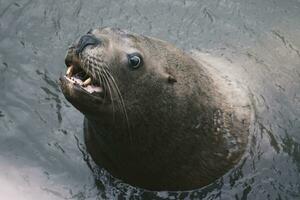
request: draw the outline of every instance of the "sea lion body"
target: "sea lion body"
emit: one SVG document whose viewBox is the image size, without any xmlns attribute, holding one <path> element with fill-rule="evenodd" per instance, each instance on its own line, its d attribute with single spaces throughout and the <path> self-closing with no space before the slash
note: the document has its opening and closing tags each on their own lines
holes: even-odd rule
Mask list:
<svg viewBox="0 0 300 200">
<path fill-rule="evenodd" d="M 66 59 L 67 66 L 77 66 L 95 81 L 99 81 L 103 92 L 101 97 L 89 94 L 80 86 L 65 77 L 61 77 L 62 89 L 67 99 L 80 111 L 85 115 L 84 126 L 85 141 L 88 150 L 95 162 L 107 169 L 114 176 L 133 185 L 152 190 L 185 190 L 197 188 L 207 185 L 224 174 L 238 163 L 244 152 L 248 142 L 250 119 L 250 104 L 244 89 L 220 72 L 213 66 L 201 59 L 205 58 L 205 54 L 198 54 L 190 55 L 168 43 L 160 40 L 127 32 L 118 29 L 104 28 L 91 31 L 85 42 L 80 41 L 72 48 L 68 52 Z M 82 43 L 89 44 L 76 53 Z M 102 73 L 92 72 L 98 69 L 102 69 Z M 131 66 L 136 63 L 140 63 L 137 68 Z"/>
</svg>

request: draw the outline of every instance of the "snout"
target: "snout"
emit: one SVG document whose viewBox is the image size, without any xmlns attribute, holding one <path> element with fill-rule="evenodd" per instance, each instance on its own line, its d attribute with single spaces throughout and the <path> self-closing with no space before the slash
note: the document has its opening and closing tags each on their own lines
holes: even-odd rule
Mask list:
<svg viewBox="0 0 300 200">
<path fill-rule="evenodd" d="M 94 35 L 90 34 L 85 34 L 87 35 L 83 35 L 80 39 L 77 46 L 75 51 L 77 55 L 83 51 L 86 47 L 91 45 L 92 46 L 99 45 L 101 43 L 100 39 L 96 38 Z"/>
</svg>

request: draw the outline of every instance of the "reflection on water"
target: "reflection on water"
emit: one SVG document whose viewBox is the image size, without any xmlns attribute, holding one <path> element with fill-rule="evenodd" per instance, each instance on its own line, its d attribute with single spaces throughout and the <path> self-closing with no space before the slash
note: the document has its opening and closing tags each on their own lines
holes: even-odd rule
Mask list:
<svg viewBox="0 0 300 200">
<path fill-rule="evenodd" d="M 0 160 L 0 194 L 10 199 L 20 196 L 27 199 L 117 199 L 196 199 L 299 199 L 300 189 L 300 54 L 300 2 L 296 0 L 283 1 L 277 0 L 256 1 L 252 0 L 221 0 L 201 1 L 185 0 L 149 1 L 139 2 L 135 0 L 102 1 L 98 0 L 88 1 L 62 1 L 0 0 Z M 57 80 L 60 74 L 64 72 L 64 54 L 69 44 L 92 27 L 98 26 L 115 26 L 166 40 L 185 50 L 197 49 L 225 59 L 235 67 L 232 71 L 240 80 L 240 84 L 248 88 L 255 112 L 255 120 L 251 128 L 251 141 L 244 158 L 235 169 L 205 188 L 187 192 L 151 192 L 130 186 L 113 178 L 103 169 L 96 167 L 85 151 L 83 141 L 82 126 L 83 116 L 78 112 L 65 100 L 58 87 Z"/>
</svg>

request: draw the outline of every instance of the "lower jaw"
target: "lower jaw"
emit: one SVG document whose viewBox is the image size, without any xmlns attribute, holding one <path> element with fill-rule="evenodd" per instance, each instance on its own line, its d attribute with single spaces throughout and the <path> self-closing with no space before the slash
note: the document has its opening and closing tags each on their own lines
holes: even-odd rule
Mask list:
<svg viewBox="0 0 300 200">
<path fill-rule="evenodd" d="M 88 118 L 91 119 L 99 119 L 99 116 L 103 116 L 107 117 L 112 116 L 112 111 L 111 102 L 104 98 L 90 94 L 77 84 L 69 81 L 65 76 L 61 76 L 60 79 L 60 83 L 61 89 L 66 99 L 79 111 Z M 109 118 L 112 119 L 112 117 Z"/>
<path fill-rule="evenodd" d="M 76 82 L 74 81 L 70 81 L 70 78 L 66 77 L 67 76 L 64 76 L 60 77 L 61 88 L 64 95 L 68 101 L 69 101 L 76 107 L 73 102 L 76 102 L 80 104 L 85 104 L 89 105 L 90 104 L 94 104 L 98 107 L 100 105 L 107 104 L 101 96 L 102 95 L 98 95 L 97 92 L 93 93 L 91 93 L 86 90 Z"/>
</svg>

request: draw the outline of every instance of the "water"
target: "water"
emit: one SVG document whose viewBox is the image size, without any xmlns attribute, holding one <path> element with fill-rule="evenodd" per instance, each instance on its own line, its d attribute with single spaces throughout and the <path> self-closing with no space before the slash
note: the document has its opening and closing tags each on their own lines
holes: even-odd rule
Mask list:
<svg viewBox="0 0 300 200">
<path fill-rule="evenodd" d="M 0 172 L 0 199 L 190 199 L 300 199 L 300 54 L 300 0 L 267 0 L 263 1 L 249 0 L 229 0 L 191 1 L 167 0 L 147 1 L 125 0 L 113 1 L 105 0 L 84 1 L 18 0 L 14 1 L 0 0 Z M 249 96 L 254 104 L 255 120 L 251 128 L 251 142 L 243 160 L 237 167 L 215 182 L 204 188 L 187 192 L 151 192 L 130 186 L 112 178 L 102 169 L 95 166 L 85 151 L 82 128 L 83 116 L 65 100 L 57 84 L 58 76 L 65 71 L 64 57 L 67 47 L 79 36 L 86 33 L 91 27 L 108 26 L 124 28 L 131 31 L 156 37 L 168 41 L 185 50 L 197 49 L 225 59 L 231 63 L 240 82 L 249 89 Z"/>
</svg>

